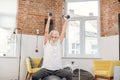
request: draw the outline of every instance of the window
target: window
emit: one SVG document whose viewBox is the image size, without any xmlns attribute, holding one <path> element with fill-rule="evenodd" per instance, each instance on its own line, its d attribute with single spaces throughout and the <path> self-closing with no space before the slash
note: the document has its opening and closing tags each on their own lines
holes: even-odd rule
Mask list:
<svg viewBox="0 0 120 80">
<path fill-rule="evenodd" d="M 70 15 L 71 17 L 68 22 L 66 35 L 65 44 L 64 57 L 71 57 L 86 58 L 84 57 L 89 58 L 99 57 L 99 52 L 98 54 L 99 50 L 99 0 L 66 0 L 66 13 Z"/>
<path fill-rule="evenodd" d="M 0 56 L 14 56 L 15 54 L 14 53 L 15 49 L 15 45 L 16 41 L 15 43 L 16 40 L 12 38 L 11 37 L 11 36 L 13 32 L 13 30 L 16 26 L 16 20 L 17 6 L 17 0 L 1 0 L 0 3 Z"/>
</svg>

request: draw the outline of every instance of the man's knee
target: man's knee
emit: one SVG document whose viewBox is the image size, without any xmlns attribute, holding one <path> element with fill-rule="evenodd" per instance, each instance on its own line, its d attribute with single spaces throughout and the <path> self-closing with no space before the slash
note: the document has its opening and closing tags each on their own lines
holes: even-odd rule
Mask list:
<svg viewBox="0 0 120 80">
<path fill-rule="evenodd" d="M 72 72 L 70 71 L 66 71 L 66 76 L 67 80 L 72 80 Z"/>
<path fill-rule="evenodd" d="M 71 72 L 67 74 L 68 77 L 72 77 L 72 73 Z"/>
<path fill-rule="evenodd" d="M 32 80 L 39 80 L 41 77 L 41 79 L 49 75 L 49 71 L 48 73 L 47 69 L 43 68 L 41 69 L 32 75 Z"/>
<path fill-rule="evenodd" d="M 39 80 L 39 78 L 35 75 L 33 74 L 32 76 L 32 80 Z"/>
<path fill-rule="evenodd" d="M 68 80 L 72 80 L 72 72 L 70 70 L 66 70 L 62 69 L 64 70 L 60 70 L 60 72 L 62 75 L 61 76 L 66 78 Z"/>
<path fill-rule="evenodd" d="M 64 73 L 68 76 L 72 76 L 72 72 L 69 70 L 64 70 Z"/>
<path fill-rule="evenodd" d="M 72 76 L 72 72 L 70 70 L 68 73 L 68 76 Z"/>
</svg>

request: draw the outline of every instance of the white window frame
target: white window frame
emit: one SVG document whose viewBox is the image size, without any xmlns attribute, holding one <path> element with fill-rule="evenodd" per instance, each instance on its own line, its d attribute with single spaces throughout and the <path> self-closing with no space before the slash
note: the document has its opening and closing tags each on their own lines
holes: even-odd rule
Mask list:
<svg viewBox="0 0 120 80">
<path fill-rule="evenodd" d="M 9 25 L 4 25 L 4 26 L 2 26 L 0 25 L 0 28 L 5 30 L 8 31 L 8 34 L 9 34 L 9 38 L 7 38 L 8 40 L 7 40 L 10 43 L 10 45 L 13 45 L 10 47 L 11 52 L 8 52 L 6 48 L 6 52 L 4 53 L 4 52 L 0 52 L 0 57 L 17 57 L 17 55 L 16 55 L 16 35 L 13 34 L 13 30 L 14 30 L 14 28 L 16 27 L 16 23 L 17 21 L 16 22 L 17 10 L 18 10 L 18 0 L 14 0 L 14 2 L 16 2 L 16 4 L 13 3 L 9 4 L 9 6 L 12 5 L 12 7 L 10 7 L 10 10 L 8 10 L 8 7 L 5 7 L 5 10 L 8 10 L 8 11 L 6 11 L 5 12 L 3 11 L 3 12 L 2 11 L 0 12 L 0 17 L 8 17 L 12 19 L 15 20 L 15 24 L 12 24 L 13 26 L 8 27 Z M 8 4 L 8 0 L 4 0 L 4 3 L 5 3 L 5 1 L 7 2 L 7 4 L 3 4 L 3 5 L 7 5 Z M 12 12 L 12 8 L 16 9 L 16 11 L 15 12 Z M 14 4 L 14 5 L 12 5 L 12 4 Z M 9 13 L 8 11 L 10 11 Z M 4 33 L 2 33 L 4 35 Z M 13 39 L 14 36 L 14 39 Z M 13 7 L 13 6 L 15 6 Z M 10 0 L 9 0 L 10 1 Z M 4 7 L 3 7 L 4 8 Z M 9 24 L 9 23 L 8 23 Z M 11 24 L 11 23 L 10 24 Z M 11 50 L 12 49 L 12 50 Z"/>
<path fill-rule="evenodd" d="M 89 17 L 84 18 L 86 17 L 82 18 L 84 17 L 73 17 L 68 20 L 71 21 L 78 21 L 79 19 L 80 23 L 80 26 L 84 26 L 85 27 L 84 23 L 81 21 L 85 21 L 84 22 L 88 20 L 93 20 L 98 19 L 98 29 L 97 27 L 98 31 L 97 33 L 99 34 L 97 34 L 98 38 L 98 54 L 94 54 L 93 56 L 93 54 L 87 55 L 85 55 L 85 44 L 84 46 L 85 40 L 85 35 L 84 31 L 85 33 L 85 28 L 81 27 L 80 28 L 82 29 L 79 29 L 83 32 L 80 33 L 80 38 L 81 38 L 80 42 L 81 44 L 80 49 L 80 53 L 83 53 L 79 55 L 70 55 L 66 56 L 67 54 L 66 50 L 67 51 L 66 46 L 67 38 L 66 40 L 67 36 L 66 36 L 65 41 L 64 40 L 64 45 L 63 49 L 64 47 L 63 52 L 63 57 L 66 58 L 101 58 L 101 56 L 99 52 L 100 52 L 99 48 L 100 49 L 99 45 L 100 46 L 99 42 L 100 44 L 100 0 L 66 0 L 65 3 L 65 13 L 68 13 L 66 12 L 67 10 L 67 3 L 70 2 L 74 2 L 89 1 L 98 1 L 99 5 L 98 6 L 98 17 L 92 17 L 94 16 L 87 18 Z M 67 32 L 66 31 L 66 35 L 67 35 Z"/>
</svg>

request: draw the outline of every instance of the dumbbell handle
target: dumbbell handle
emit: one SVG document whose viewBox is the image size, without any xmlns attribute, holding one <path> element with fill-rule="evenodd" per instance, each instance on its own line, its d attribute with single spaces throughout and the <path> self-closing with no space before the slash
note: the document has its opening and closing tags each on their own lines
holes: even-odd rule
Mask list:
<svg viewBox="0 0 120 80">
<path fill-rule="evenodd" d="M 52 16 L 52 13 L 48 13 L 48 16 Z"/>
<path fill-rule="evenodd" d="M 70 15 L 65 15 L 67 16 L 63 15 L 62 14 L 63 19 L 64 17 L 68 19 L 70 18 Z"/>
</svg>

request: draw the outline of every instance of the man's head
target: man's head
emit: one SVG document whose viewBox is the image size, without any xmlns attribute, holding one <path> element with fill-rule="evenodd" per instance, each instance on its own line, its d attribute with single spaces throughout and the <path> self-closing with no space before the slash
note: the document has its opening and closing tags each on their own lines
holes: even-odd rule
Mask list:
<svg viewBox="0 0 120 80">
<path fill-rule="evenodd" d="M 59 32 L 56 30 L 52 30 L 50 33 L 50 40 L 52 40 L 54 42 L 58 40 L 59 36 Z"/>
</svg>

